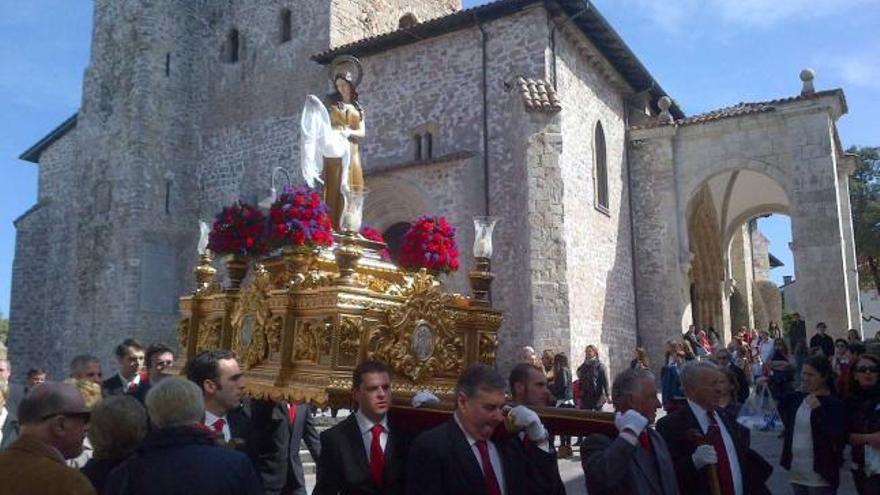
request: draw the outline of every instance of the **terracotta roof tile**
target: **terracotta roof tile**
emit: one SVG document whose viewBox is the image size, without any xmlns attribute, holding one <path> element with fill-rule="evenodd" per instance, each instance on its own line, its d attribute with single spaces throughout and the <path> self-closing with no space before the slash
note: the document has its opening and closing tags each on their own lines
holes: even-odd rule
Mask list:
<svg viewBox="0 0 880 495">
<path fill-rule="evenodd" d="M 520 76 L 517 80 L 517 84 L 527 110 L 532 111 L 554 113 L 561 110 L 561 103 L 555 90 L 552 85 L 548 81 L 541 79 L 527 79 Z"/>
</svg>

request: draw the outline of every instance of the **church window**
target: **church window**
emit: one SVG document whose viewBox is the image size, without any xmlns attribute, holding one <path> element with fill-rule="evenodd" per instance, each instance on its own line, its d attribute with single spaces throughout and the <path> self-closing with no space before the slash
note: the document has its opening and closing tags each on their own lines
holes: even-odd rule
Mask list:
<svg viewBox="0 0 880 495">
<path fill-rule="evenodd" d="M 240 38 L 238 29 L 231 29 L 227 37 L 226 50 L 226 61 L 229 63 L 238 63 L 240 56 Z"/>
<path fill-rule="evenodd" d="M 383 234 L 390 256 L 393 261 L 398 261 L 401 253 L 401 249 L 404 236 L 411 226 L 411 224 L 407 222 L 399 222 L 390 226 Z"/>
<path fill-rule="evenodd" d="M 280 17 L 280 42 L 285 43 L 292 40 L 292 14 L 291 10 L 286 8 L 282 10 Z"/>
<path fill-rule="evenodd" d="M 425 157 L 428 161 L 433 158 L 433 138 L 431 132 L 426 132 L 424 136 L 424 151 Z"/>
<path fill-rule="evenodd" d="M 419 134 L 415 134 L 413 137 L 414 153 L 414 157 L 415 161 L 420 161 L 423 159 L 422 136 Z"/>
<path fill-rule="evenodd" d="M 601 122 L 597 122 L 594 135 L 594 177 L 595 207 L 599 210 L 607 213 L 609 209 L 608 176 L 607 167 L 606 144 L 604 132 Z"/>
</svg>

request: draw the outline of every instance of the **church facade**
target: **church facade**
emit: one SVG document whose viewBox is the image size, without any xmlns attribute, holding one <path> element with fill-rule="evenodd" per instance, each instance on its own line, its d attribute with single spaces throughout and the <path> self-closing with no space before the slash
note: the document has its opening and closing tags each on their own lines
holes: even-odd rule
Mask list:
<svg viewBox="0 0 880 495">
<path fill-rule="evenodd" d="M 18 219 L 9 338 L 11 359 L 20 366 L 47 365 L 55 377 L 75 353 L 92 352 L 108 363 L 114 343 L 126 337 L 175 343 L 176 298 L 192 289 L 199 219 L 209 220 L 222 206 L 240 198 L 255 203 L 266 194 L 276 166 L 299 178 L 299 113 L 306 95 L 329 92 L 328 65 L 339 55 L 353 55 L 362 62 L 364 76 L 358 88 L 367 133 L 361 148 L 368 188 L 364 220 L 394 238 L 419 214 L 444 214 L 457 228 L 463 270 L 446 281 L 455 291 L 466 292 L 473 215 L 499 216 L 495 239 L 493 305 L 505 312 L 497 360 L 506 367 L 522 345 L 565 352 L 579 363 L 586 344 L 595 344 L 615 371 L 627 365 L 635 345 L 644 345 L 658 362 L 667 339 L 677 338 L 690 322 L 730 332 L 731 297 L 752 302 L 749 285 L 735 283 L 745 256 L 730 254 L 747 221 L 769 212 L 791 215 L 796 276 L 808 323 L 823 320 L 835 333 L 859 326 L 858 294 L 846 179 L 855 163 L 841 150 L 834 122 L 847 111 L 842 90 L 815 91 L 808 71 L 798 96 L 737 106 L 698 116 L 685 116 L 591 3 L 584 0 L 501 0 L 463 11 L 459 0 L 276 0 L 263 2 L 159 0 L 151 3 L 96 0 L 92 49 L 80 111 L 21 156 L 39 166 L 38 202 Z"/>
</svg>

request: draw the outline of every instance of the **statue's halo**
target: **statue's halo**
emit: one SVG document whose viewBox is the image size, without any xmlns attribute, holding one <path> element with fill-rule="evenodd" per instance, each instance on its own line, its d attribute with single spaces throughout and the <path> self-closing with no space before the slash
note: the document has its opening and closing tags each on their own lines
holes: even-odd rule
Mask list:
<svg viewBox="0 0 880 495">
<path fill-rule="evenodd" d="M 351 55 L 339 55 L 333 59 L 329 67 L 329 79 L 332 85 L 333 84 L 337 75 L 339 74 L 348 72 L 353 73 L 354 77 L 353 84 L 356 88 L 360 83 L 363 76 L 363 70 L 361 62 L 355 57 Z"/>
</svg>

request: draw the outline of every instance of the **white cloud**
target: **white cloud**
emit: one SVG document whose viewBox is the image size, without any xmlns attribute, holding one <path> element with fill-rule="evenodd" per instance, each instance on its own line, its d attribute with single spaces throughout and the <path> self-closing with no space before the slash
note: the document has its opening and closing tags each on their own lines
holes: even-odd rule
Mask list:
<svg viewBox="0 0 880 495">
<path fill-rule="evenodd" d="M 852 85 L 870 89 L 880 91 L 880 50 L 870 50 L 854 54 L 844 55 L 840 55 L 829 58 L 828 64 L 840 77 L 845 82 Z"/>
</svg>

